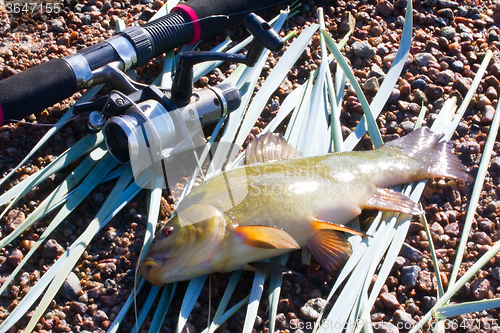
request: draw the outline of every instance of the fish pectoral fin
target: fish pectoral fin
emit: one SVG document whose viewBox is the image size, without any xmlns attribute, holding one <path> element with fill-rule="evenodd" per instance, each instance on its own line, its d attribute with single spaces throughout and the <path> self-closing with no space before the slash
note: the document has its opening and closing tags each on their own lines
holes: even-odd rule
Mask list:
<svg viewBox="0 0 500 333">
<path fill-rule="evenodd" d="M 417 203 L 412 200 L 408 197 L 400 193 L 390 189 L 381 188 L 377 188 L 375 194 L 371 197 L 363 208 L 368 209 L 376 209 L 380 210 L 397 212 L 402 213 L 414 215 L 419 215 L 424 214 L 424 212 Z"/>
<path fill-rule="evenodd" d="M 329 230 L 319 230 L 314 236 L 310 238 L 306 245 L 307 248 L 316 260 L 323 268 L 326 271 L 333 276 L 344 266 L 352 253 L 352 249 L 351 245 L 341 232 Z"/>
<path fill-rule="evenodd" d="M 296 241 L 284 230 L 272 226 L 254 225 L 249 226 L 238 226 L 234 231 L 237 235 L 241 237 L 244 243 L 250 246 L 254 247 L 270 249 L 299 249 L 300 247 Z"/>
<path fill-rule="evenodd" d="M 343 225 L 339 225 L 331 222 L 316 219 L 314 220 L 313 221 L 313 228 L 319 231 L 323 230 L 340 231 L 348 233 L 353 235 L 357 235 L 363 237 L 367 236 L 370 237 L 372 236 L 366 234 L 366 233 L 359 231 L 353 229 Z"/>
<path fill-rule="evenodd" d="M 261 273 L 269 275 L 274 275 L 291 274 L 294 272 L 293 271 L 286 267 L 282 265 L 274 263 L 264 262 L 253 262 L 247 264 L 243 266 L 243 269 Z"/>
</svg>

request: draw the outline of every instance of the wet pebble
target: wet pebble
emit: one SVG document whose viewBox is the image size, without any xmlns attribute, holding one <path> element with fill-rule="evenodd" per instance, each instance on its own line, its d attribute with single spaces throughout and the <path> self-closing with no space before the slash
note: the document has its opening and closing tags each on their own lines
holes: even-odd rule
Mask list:
<svg viewBox="0 0 500 333">
<path fill-rule="evenodd" d="M 435 287 L 433 274 L 431 272 L 427 271 L 420 271 L 419 276 L 417 284 L 418 289 L 422 291 L 427 292 L 429 293 L 434 291 Z"/>
<path fill-rule="evenodd" d="M 415 55 L 414 56 L 413 60 L 420 66 L 428 66 L 430 61 L 437 63 L 437 59 L 430 53 L 419 53 Z"/>
<path fill-rule="evenodd" d="M 9 254 L 7 258 L 7 262 L 10 266 L 15 268 L 21 262 L 24 257 L 22 252 L 18 249 L 13 249 Z"/>
<path fill-rule="evenodd" d="M 385 292 L 385 293 L 380 294 L 380 298 L 382 302 L 386 308 L 392 310 L 397 309 L 400 305 L 400 304 L 397 299 L 393 294 Z"/>
<path fill-rule="evenodd" d="M 441 29 L 441 36 L 442 36 L 450 40 L 454 38 L 456 34 L 456 32 L 454 28 L 450 26 L 446 26 Z"/>
<path fill-rule="evenodd" d="M 300 308 L 300 315 L 304 320 L 309 321 L 313 321 L 317 319 L 319 315 L 323 308 L 327 305 L 327 301 L 321 298 L 318 298 L 314 299 L 308 300 L 304 306 Z"/>
<path fill-rule="evenodd" d="M 500 281 L 500 267 L 493 267 L 490 272 L 491 275 L 495 280 Z"/>
<path fill-rule="evenodd" d="M 76 313 L 83 315 L 87 310 L 87 305 L 84 303 L 76 301 L 72 301 L 70 304 L 70 309 Z"/>
<path fill-rule="evenodd" d="M 369 58 L 373 58 L 374 57 L 376 53 L 375 49 L 365 42 L 357 41 L 356 41 L 351 46 L 356 56 L 361 57 Z"/>
<path fill-rule="evenodd" d="M 462 61 L 458 60 L 454 61 L 450 64 L 450 69 L 456 72 L 461 72 L 463 69 L 464 65 Z"/>
<path fill-rule="evenodd" d="M 492 240 L 485 232 L 479 231 L 480 232 L 475 232 L 472 236 L 473 239 L 475 243 L 483 245 L 490 245 L 492 244 Z"/>
<path fill-rule="evenodd" d="M 378 92 L 379 88 L 379 83 L 377 78 L 376 77 L 372 77 L 368 79 L 363 86 L 365 93 L 374 93 Z"/>
<path fill-rule="evenodd" d="M 444 227 L 444 232 L 449 235 L 455 237 L 459 235 L 460 233 L 460 231 L 459 224 L 455 222 L 449 224 Z"/>
<path fill-rule="evenodd" d="M 478 300 L 485 299 L 489 299 L 493 297 L 493 293 L 490 289 L 490 284 L 489 280 L 482 278 L 473 281 L 470 286 L 472 294 L 473 297 Z"/>
<path fill-rule="evenodd" d="M 415 262 L 419 262 L 423 255 L 422 252 L 416 249 L 410 245 L 404 242 L 400 252 L 400 255 L 409 259 L 410 261 Z"/>
<path fill-rule="evenodd" d="M 415 124 L 411 121 L 407 120 L 409 121 L 403 121 L 400 125 L 400 126 L 406 134 L 407 133 L 411 132 L 414 128 Z"/>
<path fill-rule="evenodd" d="M 431 309 L 436 303 L 437 302 L 437 298 L 433 296 L 424 296 L 422 300 L 422 302 L 423 306 L 427 309 Z"/>
<path fill-rule="evenodd" d="M 392 14 L 394 10 L 394 7 L 392 3 L 387 0 L 380 0 L 382 1 L 378 1 L 376 8 L 379 13 L 384 17 L 390 17 Z"/>
<path fill-rule="evenodd" d="M 61 288 L 61 293 L 66 299 L 71 300 L 77 298 L 82 289 L 80 281 L 74 272 L 70 272 L 68 276 L 64 282 Z"/>
<path fill-rule="evenodd" d="M 95 314 L 93 315 L 92 320 L 97 323 L 100 323 L 106 320 L 108 320 L 108 316 L 107 315 L 104 311 L 100 310 L 97 310 Z"/>
<path fill-rule="evenodd" d="M 57 241 L 53 239 L 50 239 L 43 245 L 42 250 L 42 256 L 45 258 L 55 258 L 64 253 L 64 249 Z"/>
<path fill-rule="evenodd" d="M 486 124 L 488 124 L 492 122 L 495 113 L 495 109 L 493 106 L 489 105 L 485 105 L 482 114 L 481 123 Z"/>
<path fill-rule="evenodd" d="M 397 323 L 396 324 L 397 327 L 403 329 L 401 330 L 407 331 L 414 327 L 415 326 L 417 322 L 412 318 L 412 315 L 402 310 L 397 310 L 394 312 L 393 319 L 393 323 Z"/>
<path fill-rule="evenodd" d="M 374 329 L 374 332 L 379 333 L 399 333 L 399 329 L 393 324 L 389 322 L 377 322 L 372 324 Z"/>
<path fill-rule="evenodd" d="M 419 266 L 413 265 L 411 266 L 403 267 L 401 273 L 401 280 L 402 284 L 410 288 L 416 287 L 415 286 L 418 280 L 419 273 L 421 272 L 421 268 Z"/>
<path fill-rule="evenodd" d="M 434 100 L 438 99 L 443 95 L 444 91 L 443 87 L 433 84 L 427 84 L 424 89 L 424 91 L 428 97 L 432 100 Z"/>
<path fill-rule="evenodd" d="M 7 224 L 4 229 L 8 232 L 11 232 L 15 230 L 25 219 L 25 215 L 22 211 L 15 209 L 13 209 L 8 213 L 7 218 Z"/>
<path fill-rule="evenodd" d="M 455 76 L 455 75 L 452 70 L 451 70 L 448 69 L 441 72 L 440 72 L 436 75 L 436 79 L 438 83 L 445 85 L 447 85 L 454 80 Z"/>
<path fill-rule="evenodd" d="M 481 146 L 475 141 L 466 141 L 468 142 L 464 142 L 457 145 L 456 150 L 458 152 L 465 154 L 477 154 L 480 152 Z"/>
</svg>

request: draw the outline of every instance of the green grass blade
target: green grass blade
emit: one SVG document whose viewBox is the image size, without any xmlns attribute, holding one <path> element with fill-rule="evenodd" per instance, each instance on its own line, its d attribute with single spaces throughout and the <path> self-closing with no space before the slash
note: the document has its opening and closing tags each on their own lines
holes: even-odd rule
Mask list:
<svg viewBox="0 0 500 333">
<path fill-rule="evenodd" d="M 389 71 L 379 89 L 379 93 L 376 94 L 370 106 L 374 118 L 379 115 L 389 96 L 401 73 L 410 50 L 412 35 L 413 24 L 412 5 L 412 1 L 408 1 L 406 9 L 405 20 L 399 48 Z M 344 148 L 349 151 L 353 149 L 369 128 L 367 128 L 367 118 L 363 117 L 354 130 L 344 142 Z"/>
<path fill-rule="evenodd" d="M 177 327 L 176 332 L 181 333 L 194 306 L 201 292 L 207 277 L 207 274 L 193 279 L 189 281 L 189 284 L 184 296 L 182 304 Z"/>
<path fill-rule="evenodd" d="M 248 333 L 252 332 L 253 326 L 254 326 L 263 290 L 264 282 L 267 275 L 260 273 L 255 273 L 255 275 L 251 291 L 245 319 L 243 328 L 242 333 Z"/>
<path fill-rule="evenodd" d="M 484 57 L 480 67 L 477 71 L 471 86 L 463 100 L 459 109 L 456 115 L 453 120 L 450 128 L 445 134 L 445 138 L 450 139 L 463 116 L 470 102 L 480 83 L 493 56 L 492 50 L 487 50 Z M 450 131 L 452 127 L 453 131 Z"/>
<path fill-rule="evenodd" d="M 104 176 L 114 164 L 107 165 L 106 162 L 110 162 L 103 159 L 94 169 L 84 181 L 76 190 L 47 227 L 31 249 L 24 257 L 7 279 L 0 289 L 0 294 L 1 294 L 38 248 L 49 236 L 66 218 L 100 182 Z"/>
<path fill-rule="evenodd" d="M 218 322 L 218 326 L 219 326 L 232 316 L 235 313 L 245 304 L 247 303 L 250 297 L 250 295 L 249 295 L 235 305 L 222 315 L 220 321 Z M 202 333 L 206 333 L 208 332 L 208 328 L 206 328 L 206 329 L 202 331 Z"/>
<path fill-rule="evenodd" d="M 12 169 L 4 178 L 0 180 L 0 186 L 16 172 L 32 155 L 53 135 L 70 120 L 73 116 L 73 107 L 71 107 L 58 121 L 53 127 L 49 129 L 39 141 L 32 149 L 17 166 Z M 101 89 L 103 85 L 98 85 L 88 89 L 82 96 L 75 105 L 85 102 L 87 102 Z M 0 202 L 0 207 L 2 204 Z"/>
<path fill-rule="evenodd" d="M 139 329 L 144 321 L 149 311 L 152 306 L 155 299 L 160 289 L 161 288 L 157 286 L 153 286 L 151 289 L 149 294 L 142 309 L 141 310 L 140 314 L 132 330 L 131 329 L 131 333 L 135 333 L 139 332 Z"/>
<path fill-rule="evenodd" d="M 20 183 L 5 193 L 0 198 L 0 206 L 10 200 L 12 200 L 7 206 L 0 216 L 0 218 L 4 216 L 15 203 L 22 197 L 33 189 L 33 188 L 53 174 L 70 164 L 85 154 L 94 149 L 103 141 L 103 134 L 99 133 L 97 134 L 89 134 L 74 145 L 68 149 L 51 163 L 43 169 Z"/>
<path fill-rule="evenodd" d="M 269 331 L 271 332 L 275 332 L 275 322 L 274 318 L 276 318 L 279 301 L 283 276 L 284 275 L 271 275 L 269 283 L 269 314 L 270 312 Z M 272 262 L 285 266 L 288 260 L 290 253 L 287 253 L 283 255 L 276 258 L 272 258 L 271 261 Z"/>
<path fill-rule="evenodd" d="M 285 99 L 280 107 L 277 114 L 275 118 L 271 121 L 263 132 L 267 133 L 268 132 L 274 132 L 276 129 L 290 113 L 294 109 L 296 108 L 303 93 L 304 86 L 302 84 L 301 86 L 293 90 Z"/>
<path fill-rule="evenodd" d="M 53 298 L 59 290 L 65 279 L 76 263 L 79 259 L 81 255 L 98 231 L 104 227 L 111 218 L 115 215 L 127 204 L 128 200 L 123 200 L 123 194 L 127 193 L 125 189 L 130 182 L 133 176 L 131 170 L 123 175 L 122 175 L 101 208 L 82 235 L 76 240 L 57 262 L 61 261 L 63 263 L 52 281 L 30 320 L 25 332 L 31 332 L 47 307 Z M 111 157 L 108 163 L 115 166 L 117 162 Z M 134 182 L 130 187 L 135 189 Z M 101 161 L 107 159 L 108 154 Z"/>
<path fill-rule="evenodd" d="M 98 148 L 91 153 L 53 192 L 25 219 L 16 229 L 2 239 L 0 241 L 0 248 L 4 247 L 20 235 L 28 228 L 41 218 L 51 212 L 54 208 L 62 203 L 61 201 L 76 184 L 96 165 L 105 152 L 104 150 Z"/>
<path fill-rule="evenodd" d="M 422 125 L 427 109 L 423 104 L 420 111 L 416 122 L 415 123 L 414 129 L 420 128 Z"/>
<path fill-rule="evenodd" d="M 116 333 L 120 325 L 128 311 L 128 310 L 133 303 L 135 298 L 135 294 L 133 290 L 124 305 L 108 330 L 107 333 Z M 137 288 L 136 293 L 140 292 L 145 282 L 145 280 L 143 280 L 138 284 Z"/>
<path fill-rule="evenodd" d="M 223 296 L 220 302 L 217 310 L 215 314 L 212 322 L 208 330 L 208 333 L 212 333 L 223 323 L 222 318 L 225 310 L 236 287 L 238 281 L 241 275 L 241 269 L 233 272 L 230 279 Z"/>
<path fill-rule="evenodd" d="M 154 316 L 149 329 L 149 333 L 159 333 L 164 319 L 167 313 L 177 285 L 177 283 L 169 284 L 163 287 L 162 294 Z"/>
<path fill-rule="evenodd" d="M 500 124 L 500 105 L 498 105 L 492 122 L 486 143 L 484 148 L 479 167 L 470 199 L 462 233 L 451 275 L 449 281 L 449 287 L 455 283 L 465 250 L 467 245 L 468 237 L 474 218 L 485 179 L 488 169 L 489 163 L 492 153 L 495 140 L 498 132 L 498 128 Z"/>
<path fill-rule="evenodd" d="M 439 299 L 444 293 L 444 289 L 439 269 L 439 265 L 435 250 L 434 244 L 432 238 L 432 236 L 429 225 L 425 216 L 426 215 L 422 215 L 421 217 L 428 240 L 429 244 L 430 252 L 433 263 L 435 273 L 437 282 L 437 298 Z"/>
<path fill-rule="evenodd" d="M 324 29 L 320 29 L 321 34 L 324 36 L 326 45 L 332 53 L 348 79 L 355 91 L 359 101 L 362 106 L 368 125 L 368 130 L 371 139 L 376 148 L 383 144 L 383 142 L 375 120 L 375 116 L 372 112 L 367 100 L 351 69 L 345 60 L 343 56 L 337 46 L 329 35 Z M 391 86 L 391 92 L 393 87 Z M 389 97 L 388 94 L 386 100 Z M 383 104 L 385 105 L 385 100 Z"/>
<path fill-rule="evenodd" d="M 288 73 L 290 69 L 303 52 L 311 37 L 315 32 L 318 26 L 314 24 L 313 26 L 306 28 L 294 42 L 288 48 L 278 62 L 269 76 L 265 81 L 254 98 L 248 109 L 235 142 L 240 147 L 246 139 L 251 130 L 268 101 L 271 95 L 279 86 Z M 286 17 L 284 14 L 283 21 Z M 280 21 L 278 19 L 277 25 Z"/>
<path fill-rule="evenodd" d="M 306 82 L 305 87 L 298 106 L 293 113 L 284 136 L 287 141 L 294 147 L 298 147 L 299 136 L 301 132 L 301 128 L 308 111 L 313 87 L 313 80 L 314 76 L 311 72 L 308 79 Z"/>
<path fill-rule="evenodd" d="M 496 308 L 500 307 L 500 299 L 496 298 L 497 299 L 492 299 L 484 300 L 469 302 L 465 302 L 458 304 L 447 305 L 442 307 L 437 308 L 435 312 L 436 318 L 446 318 L 459 316 L 463 314 L 482 311 Z"/>
<path fill-rule="evenodd" d="M 316 78 L 311 95 L 311 98 L 309 106 L 308 115 L 305 120 L 305 124 L 302 126 L 297 147 L 302 152 L 304 157 L 321 155 L 326 153 L 324 148 L 328 131 L 328 111 L 325 107 L 325 97 L 324 92 L 327 69 L 329 67 L 326 47 L 324 37 L 320 33 L 321 59 L 321 65 L 315 74 Z M 320 23 L 320 28 L 324 28 L 323 10 L 319 7 L 317 15 Z"/>
</svg>

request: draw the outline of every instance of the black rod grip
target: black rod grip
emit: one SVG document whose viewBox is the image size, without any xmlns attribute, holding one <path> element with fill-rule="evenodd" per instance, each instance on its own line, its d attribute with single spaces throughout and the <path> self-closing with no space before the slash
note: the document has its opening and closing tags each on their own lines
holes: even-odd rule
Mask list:
<svg viewBox="0 0 500 333">
<path fill-rule="evenodd" d="M 33 113 L 33 110 L 41 110 L 62 100 L 69 97 L 77 91 L 77 85 L 75 76 L 72 69 L 67 62 L 61 59 L 54 59 L 0 81 L 0 108 L 3 112 L 3 116 L 4 120 L 13 119 L 21 119 Z"/>
<path fill-rule="evenodd" d="M 261 12 L 266 9 L 268 10 L 280 4 L 292 2 L 287 0 L 192 0 L 185 3 L 192 8 L 200 20 L 201 38 L 213 35 L 240 22 L 242 22 L 244 17 L 251 12 Z M 210 16 L 220 14 L 229 16 L 227 17 L 210 17 Z"/>
</svg>

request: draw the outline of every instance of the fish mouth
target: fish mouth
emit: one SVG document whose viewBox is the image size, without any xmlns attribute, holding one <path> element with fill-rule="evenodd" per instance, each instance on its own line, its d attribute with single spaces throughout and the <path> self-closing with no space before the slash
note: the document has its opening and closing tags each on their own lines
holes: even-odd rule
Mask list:
<svg viewBox="0 0 500 333">
<path fill-rule="evenodd" d="M 160 261 L 150 258 L 146 258 L 143 262 L 140 267 L 140 270 L 141 274 L 146 280 L 155 285 L 159 285 L 155 278 L 158 273 L 158 269 L 162 266 L 162 261 Z"/>
</svg>

